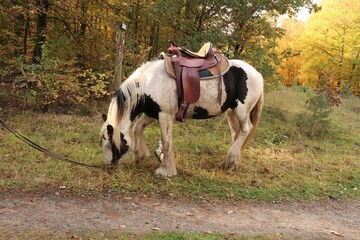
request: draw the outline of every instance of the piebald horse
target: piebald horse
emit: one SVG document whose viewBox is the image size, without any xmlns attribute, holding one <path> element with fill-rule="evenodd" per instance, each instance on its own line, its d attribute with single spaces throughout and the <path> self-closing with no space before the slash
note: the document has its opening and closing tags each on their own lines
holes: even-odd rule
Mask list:
<svg viewBox="0 0 360 240">
<path fill-rule="evenodd" d="M 133 151 L 134 159 L 137 164 L 144 159 L 150 157 L 150 153 L 144 138 L 144 128 L 156 120 L 160 126 L 163 157 L 159 167 L 155 171 L 155 175 L 162 177 L 171 177 L 177 174 L 173 149 L 173 125 L 179 105 L 175 81 L 167 74 L 163 60 L 155 60 L 146 63 L 139 67 L 128 79 L 123 82 L 110 103 L 107 115 L 103 115 L 104 122 L 100 132 L 104 163 L 118 164 L 129 154 L 129 150 Z M 232 144 L 227 153 L 226 158 L 220 165 L 224 168 L 234 168 L 239 164 L 243 148 L 253 135 L 261 115 L 263 104 L 263 77 L 255 68 L 243 61 L 232 59 L 227 73 L 223 75 L 221 101 L 218 98 L 218 79 L 206 80 L 201 80 L 200 87 L 201 91 L 199 100 L 189 106 L 187 118 L 200 119 L 206 119 L 226 113 L 232 136 Z"/>
</svg>

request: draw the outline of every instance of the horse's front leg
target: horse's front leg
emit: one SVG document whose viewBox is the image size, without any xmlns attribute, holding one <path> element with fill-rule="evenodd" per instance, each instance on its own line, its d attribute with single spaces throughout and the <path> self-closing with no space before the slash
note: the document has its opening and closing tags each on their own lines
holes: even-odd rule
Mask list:
<svg viewBox="0 0 360 240">
<path fill-rule="evenodd" d="M 177 172 L 174 160 L 173 143 L 172 133 L 173 131 L 173 125 L 174 117 L 168 113 L 160 112 L 159 115 L 159 121 L 161 132 L 161 136 L 163 151 L 163 160 L 160 165 L 160 167 L 155 170 L 155 175 L 156 175 L 163 178 L 175 176 Z"/>
<path fill-rule="evenodd" d="M 134 150 L 133 148 L 134 154 L 134 159 L 136 163 L 140 163 L 142 161 L 146 158 L 150 157 L 150 153 L 145 141 L 144 134 L 144 128 L 154 121 L 155 119 L 149 117 L 145 114 L 142 114 L 140 118 L 136 121 L 133 128 L 134 142 Z"/>
</svg>

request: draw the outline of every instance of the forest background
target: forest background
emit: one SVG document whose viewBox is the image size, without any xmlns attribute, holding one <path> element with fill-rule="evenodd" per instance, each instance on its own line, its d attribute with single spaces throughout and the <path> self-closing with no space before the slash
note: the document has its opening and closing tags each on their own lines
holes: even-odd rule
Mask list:
<svg viewBox="0 0 360 240">
<path fill-rule="evenodd" d="M 349 94 L 360 95 L 360 0 L 323 0 L 320 7 L 309 0 L 284 0 L 278 1 L 258 0 L 112 0 L 4 0 L 0 6 L 0 97 L 1 107 L 11 104 L 27 109 L 41 109 L 45 111 L 53 104 L 64 106 L 92 101 L 108 97 L 115 89 L 110 85 L 113 80 L 116 51 L 115 37 L 120 23 L 126 23 L 123 69 L 123 80 L 144 62 L 155 58 L 169 47 L 168 39 L 196 51 L 204 42 L 211 41 L 218 51 L 230 58 L 240 58 L 255 66 L 264 76 L 267 90 L 275 89 L 281 85 L 305 85 L 335 94 Z M 307 22 L 298 21 L 294 16 L 303 6 L 313 13 Z M 284 14 L 293 18 L 283 18 Z"/>
</svg>

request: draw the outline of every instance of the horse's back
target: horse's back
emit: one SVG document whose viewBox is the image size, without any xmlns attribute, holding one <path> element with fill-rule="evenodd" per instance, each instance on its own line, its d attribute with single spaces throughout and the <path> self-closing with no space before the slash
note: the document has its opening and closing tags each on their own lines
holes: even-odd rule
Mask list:
<svg viewBox="0 0 360 240">
<path fill-rule="evenodd" d="M 159 60 L 147 64 L 142 69 L 137 77 L 140 81 L 142 86 L 141 87 L 146 95 L 149 95 L 159 106 L 162 111 L 174 114 L 177 112 L 178 104 L 178 99 L 175 80 L 167 74 L 163 61 Z M 211 80 L 202 80 L 200 84 L 201 86 L 201 93 L 198 102 L 191 104 L 188 113 L 188 118 L 207 118 L 218 115 L 225 111 L 227 108 L 232 106 L 232 103 L 228 104 L 229 101 L 236 101 L 236 99 L 229 99 L 228 94 L 235 89 L 228 89 L 227 85 L 223 83 L 222 86 L 221 103 L 218 99 L 218 79 L 217 77 Z M 234 79 L 237 83 L 234 85 L 241 88 L 245 87 L 246 91 L 240 89 L 247 104 L 253 105 L 259 98 L 263 90 L 263 79 L 261 74 L 251 65 L 241 60 L 230 59 L 230 68 L 229 72 L 233 71 L 244 72 L 243 77 L 240 78 L 234 73 Z M 225 82 L 227 77 L 225 73 L 223 77 Z"/>
<path fill-rule="evenodd" d="M 247 77 L 250 81 L 255 82 L 260 86 L 258 87 L 263 87 L 263 78 L 261 74 L 251 65 L 248 63 L 241 60 L 235 59 L 231 59 L 230 61 L 229 59 L 231 66 L 241 68 L 244 70 L 247 75 Z"/>
<path fill-rule="evenodd" d="M 245 75 L 246 81 L 246 86 L 248 94 L 248 97 L 256 101 L 257 101 L 262 94 L 264 89 L 264 81 L 261 73 L 260 73 L 251 65 L 241 60 L 235 59 L 231 59 L 230 62 L 231 66 L 234 67 L 240 68 L 245 72 L 246 76 Z"/>
</svg>

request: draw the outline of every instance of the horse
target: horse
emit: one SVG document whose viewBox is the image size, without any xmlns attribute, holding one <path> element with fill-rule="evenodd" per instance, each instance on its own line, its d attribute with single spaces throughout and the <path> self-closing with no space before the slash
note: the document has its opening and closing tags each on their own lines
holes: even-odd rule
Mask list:
<svg viewBox="0 0 360 240">
<path fill-rule="evenodd" d="M 173 126 L 179 105 L 175 80 L 167 74 L 163 60 L 157 59 L 145 63 L 138 68 L 122 83 L 112 99 L 109 106 L 107 115 L 103 114 L 103 124 L 100 131 L 100 135 L 104 163 L 116 165 L 129 156 L 129 152 L 133 150 L 133 158 L 137 164 L 151 156 L 144 137 L 144 128 L 153 122 L 158 121 L 160 127 L 163 158 L 161 160 L 160 165 L 155 171 L 155 175 L 162 178 L 171 177 L 177 175 L 173 147 Z M 187 118 L 198 119 L 205 119 L 217 116 L 223 113 L 226 114 L 232 137 L 232 144 L 227 153 L 225 159 L 220 165 L 223 169 L 235 168 L 239 165 L 241 158 L 241 153 L 249 141 L 253 136 L 261 116 L 264 96 L 264 85 L 262 75 L 252 66 L 241 60 L 229 59 L 230 68 L 222 77 L 221 101 L 218 100 L 218 93 L 219 85 L 217 79 L 207 80 L 200 80 L 200 97 L 198 101 L 190 105 L 187 114 Z"/>
</svg>

